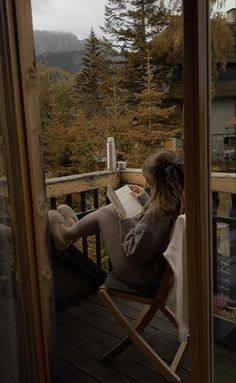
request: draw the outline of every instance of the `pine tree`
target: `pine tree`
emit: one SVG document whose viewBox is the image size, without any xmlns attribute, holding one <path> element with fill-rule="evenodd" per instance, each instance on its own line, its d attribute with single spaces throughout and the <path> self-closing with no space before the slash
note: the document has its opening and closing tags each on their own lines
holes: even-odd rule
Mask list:
<svg viewBox="0 0 236 383">
<path fill-rule="evenodd" d="M 109 71 L 106 82 L 104 87 L 103 98 L 103 105 L 107 119 L 112 121 L 112 133 L 115 137 L 118 124 L 119 126 L 119 122 L 120 117 L 124 115 L 129 105 L 128 91 L 124 87 L 124 75 L 122 71 L 115 62 L 114 59 L 110 66 Z"/>
<path fill-rule="evenodd" d="M 226 18 L 220 13 L 216 12 L 211 19 L 211 65 L 212 81 L 215 82 L 217 78 L 220 71 L 225 71 L 226 67 L 226 53 L 234 44 L 234 40 L 232 31 L 227 23 Z"/>
<path fill-rule="evenodd" d="M 163 0 L 108 0 L 107 4 L 105 7 L 105 25 L 102 29 L 105 34 L 109 37 L 109 41 L 112 41 L 114 47 L 120 48 L 122 52 L 130 51 L 135 52 L 145 52 L 147 44 L 154 36 L 157 33 L 161 30 L 166 23 L 168 10 Z"/>
<path fill-rule="evenodd" d="M 37 81 L 38 89 L 39 103 L 41 114 L 41 124 L 43 131 L 49 125 L 54 117 L 54 113 L 57 113 L 55 104 L 56 102 L 55 98 L 59 92 L 55 90 L 57 89 L 59 84 L 64 84 L 65 88 L 69 83 L 71 87 L 73 75 L 67 72 L 62 69 L 53 67 L 43 64 L 37 64 Z M 65 96 L 63 94 L 63 99 Z"/>
<path fill-rule="evenodd" d="M 82 59 L 82 71 L 76 76 L 75 83 L 75 90 L 77 94 L 81 104 L 82 109 L 89 114 L 92 113 L 98 112 L 101 107 L 102 87 L 104 83 L 104 78 L 107 65 L 102 53 L 102 49 L 101 42 L 97 38 L 92 28 L 90 34 L 90 35 L 86 42 L 85 47 L 85 51 L 84 55 Z"/>
<path fill-rule="evenodd" d="M 146 73 L 143 79 L 143 90 L 136 95 L 136 106 L 134 107 L 132 112 L 133 116 L 133 122 L 131 127 L 127 132 L 129 139 L 137 142 L 132 151 L 132 160 L 134 161 L 134 165 L 138 165 L 137 161 L 143 160 L 150 152 L 158 148 L 160 148 L 163 140 L 168 137 L 176 137 L 176 135 L 180 133 L 181 128 L 175 117 L 175 106 L 166 107 L 164 103 L 167 92 L 163 89 L 160 86 L 156 81 L 153 74 L 153 68 L 151 63 L 151 59 L 149 51 L 147 51 L 146 64 Z"/>
<path fill-rule="evenodd" d="M 165 1 L 161 0 L 109 0 L 105 8 L 105 25 L 102 29 L 107 39 L 112 43 L 114 47 L 119 49 L 124 58 L 124 71 L 127 75 L 127 82 L 129 87 L 132 86 L 135 90 L 140 86 L 140 81 L 145 72 L 145 66 L 144 59 L 150 42 L 156 34 L 160 32 L 166 25 L 168 18 L 168 9 Z"/>
<path fill-rule="evenodd" d="M 173 69 L 178 68 L 181 72 L 183 64 L 183 21 L 180 8 L 179 11 L 169 16 L 169 20 L 168 27 L 160 33 L 156 35 L 152 42 L 150 50 L 151 50 L 151 54 L 159 72 L 160 78 L 168 84 L 172 79 Z M 225 69 L 226 65 L 226 53 L 227 51 L 233 43 L 233 36 L 225 17 L 219 12 L 213 10 L 222 7 L 224 2 L 217 0 L 211 0 L 211 8 L 212 10 L 210 20 L 211 44 L 211 57 L 212 81 L 214 82 L 217 78 L 218 72 Z M 176 11 L 179 7 L 176 5 Z M 176 0 L 177 5 L 178 0 Z"/>
</svg>

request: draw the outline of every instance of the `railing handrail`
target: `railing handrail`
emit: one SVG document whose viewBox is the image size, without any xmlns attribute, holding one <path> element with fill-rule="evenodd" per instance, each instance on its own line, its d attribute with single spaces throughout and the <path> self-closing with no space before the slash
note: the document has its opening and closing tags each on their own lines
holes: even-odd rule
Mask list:
<svg viewBox="0 0 236 383">
<path fill-rule="evenodd" d="M 212 175 L 212 191 L 220 192 L 224 192 L 232 194 L 236 194 L 236 174 L 234 173 L 227 173 L 213 172 Z"/>
<path fill-rule="evenodd" d="M 82 173 L 72 175 L 57 177 L 46 179 L 46 183 L 49 184 L 62 183 L 66 181 L 71 181 L 80 180 L 88 177 L 93 179 L 99 177 L 99 178 L 103 178 L 104 174 L 106 175 L 109 174 L 115 174 L 119 173 L 119 170 L 110 171 L 106 170 L 104 171 L 100 171 L 84 173 L 80 174 Z"/>
<path fill-rule="evenodd" d="M 120 170 L 110 171 L 106 170 L 80 174 L 71 175 L 67 176 L 50 178 L 46 179 L 47 198 L 58 197 L 67 194 L 79 193 L 85 191 L 92 190 L 104 187 L 110 184 L 115 186 L 120 183 L 136 183 L 141 185 L 145 185 L 145 180 L 142 174 L 142 169 L 132 168 L 127 168 L 126 170 L 118 171 Z M 236 173 L 216 172 L 212 172 L 212 191 L 224 192 L 232 194 L 236 194 Z M 6 177 L 0 177 L 0 184 L 5 185 L 7 181 Z"/>
<path fill-rule="evenodd" d="M 69 194 L 79 193 L 100 188 L 104 188 L 109 184 L 115 186 L 120 183 L 120 172 L 117 170 L 113 171 L 100 171 L 88 173 L 67 176 L 49 179 L 46 179 L 46 184 L 47 198 L 51 198 L 58 197 Z"/>
<path fill-rule="evenodd" d="M 46 179 L 47 196 L 48 198 L 57 197 L 67 194 L 79 193 L 85 191 L 92 190 L 104 187 L 110 184 L 115 186 L 120 183 L 130 183 L 142 185 L 145 185 L 145 180 L 142 174 L 142 169 L 132 168 L 127 168 L 126 170 L 118 171 L 120 170 L 112 171 L 107 170 L 81 174 L 77 174 L 68 176 Z M 223 192 L 234 194 L 236 193 L 236 174 L 232 173 L 228 173 L 212 172 L 212 191 Z"/>
</svg>

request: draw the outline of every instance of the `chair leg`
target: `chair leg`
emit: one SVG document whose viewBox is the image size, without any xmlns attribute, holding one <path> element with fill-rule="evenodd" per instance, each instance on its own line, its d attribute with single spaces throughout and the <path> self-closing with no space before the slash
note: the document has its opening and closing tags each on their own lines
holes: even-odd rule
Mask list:
<svg viewBox="0 0 236 383">
<path fill-rule="evenodd" d="M 118 344 L 102 356 L 102 360 L 106 361 L 108 360 L 112 360 L 123 352 L 132 344 L 132 339 L 127 336 Z M 146 327 L 148 323 L 143 327 L 142 326 L 143 321 L 145 316 L 148 312 L 150 310 L 150 306 L 145 306 L 144 310 L 142 311 L 140 316 L 131 323 L 131 324 L 136 330 L 136 331 L 140 332 Z"/>
<path fill-rule="evenodd" d="M 146 356 L 146 357 L 152 361 L 160 374 L 166 379 L 170 382 L 180 382 L 180 378 L 175 373 L 154 351 L 149 345 L 123 316 L 121 312 L 113 302 L 106 290 L 105 289 L 100 291 L 100 295 L 104 302 L 107 306 L 114 317 L 128 335 L 128 336 L 133 342 Z"/>
<path fill-rule="evenodd" d="M 182 341 L 175 356 L 171 364 L 171 366 L 170 366 L 173 371 L 176 371 L 176 367 L 177 368 L 181 358 L 182 358 L 182 356 L 188 343 L 188 341 L 184 341 L 183 343 Z"/>
<path fill-rule="evenodd" d="M 184 352 L 187 345 L 188 345 L 188 341 L 183 341 L 185 342 L 181 342 L 181 343 L 173 360 L 171 364 L 171 367 L 173 371 L 175 371 Z M 178 325 L 176 321 L 175 316 L 171 310 L 166 306 L 162 308 L 161 307 L 161 311 L 172 324 L 177 328 L 178 328 Z"/>
<path fill-rule="evenodd" d="M 116 357 L 118 356 L 123 352 L 132 344 L 132 341 L 128 336 L 125 338 L 118 344 L 113 348 L 111 349 L 106 353 L 102 355 L 102 360 L 105 361 L 112 360 Z"/>
<path fill-rule="evenodd" d="M 140 314 L 132 323 L 133 328 L 134 328 L 140 333 L 145 329 L 160 307 L 160 305 L 151 306 L 147 305 L 146 305 L 142 312 Z M 106 361 L 111 360 L 118 356 L 123 352 L 132 344 L 132 340 L 127 336 L 119 343 L 117 345 L 102 356 L 102 360 Z M 99 294 L 102 299 L 102 291 L 107 289 L 100 288 L 99 293 Z"/>
</svg>

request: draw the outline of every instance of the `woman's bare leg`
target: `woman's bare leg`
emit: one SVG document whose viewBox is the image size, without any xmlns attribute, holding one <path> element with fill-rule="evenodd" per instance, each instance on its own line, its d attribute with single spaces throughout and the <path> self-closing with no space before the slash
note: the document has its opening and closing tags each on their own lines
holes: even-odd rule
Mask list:
<svg viewBox="0 0 236 383">
<path fill-rule="evenodd" d="M 111 205 L 100 208 L 94 212 L 90 213 L 86 216 L 82 218 L 79 222 L 70 227 L 66 229 L 66 238 L 70 241 L 74 241 L 82 237 L 90 236 L 100 232 L 109 256 L 113 265 L 116 264 L 118 259 L 125 257 L 125 256 L 120 240 L 120 235 L 119 220 L 117 215 Z"/>
<path fill-rule="evenodd" d="M 114 271 L 118 277 L 120 279 L 128 283 L 135 284 L 143 284 L 144 282 L 140 274 L 134 265 L 131 265 L 128 261 L 121 245 L 120 234 L 119 219 L 111 204 L 107 206 L 100 208 L 84 217 L 71 227 L 66 229 L 66 236 L 69 241 L 74 241 L 84 236 L 89 236 L 100 232 Z"/>
</svg>

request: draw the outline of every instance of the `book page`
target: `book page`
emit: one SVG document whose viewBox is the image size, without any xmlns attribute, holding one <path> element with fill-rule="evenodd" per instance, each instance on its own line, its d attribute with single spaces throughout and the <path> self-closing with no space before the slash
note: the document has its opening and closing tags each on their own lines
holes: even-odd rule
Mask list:
<svg viewBox="0 0 236 383">
<path fill-rule="evenodd" d="M 113 186 L 108 185 L 107 188 L 107 196 L 110 201 L 119 212 L 122 217 L 122 218 L 126 218 L 127 213 L 125 209 L 122 204 L 117 195 L 112 187 Z"/>
<path fill-rule="evenodd" d="M 126 185 L 114 191 L 112 187 L 110 187 L 113 190 L 109 192 L 109 188 L 108 187 L 108 191 L 107 195 L 111 202 L 113 202 L 116 208 L 120 211 L 121 215 L 125 218 L 132 218 L 138 216 L 142 211 L 142 207 L 137 199 L 133 194 L 132 196 L 131 190 L 128 185 Z M 111 193 L 115 194 L 116 197 L 113 196 L 113 200 L 110 199 L 109 195 L 113 194 Z M 120 205 L 122 205 L 123 209 L 120 209 Z M 123 214 L 125 210 L 125 217 Z M 119 202 L 117 204 L 117 198 Z"/>
</svg>

